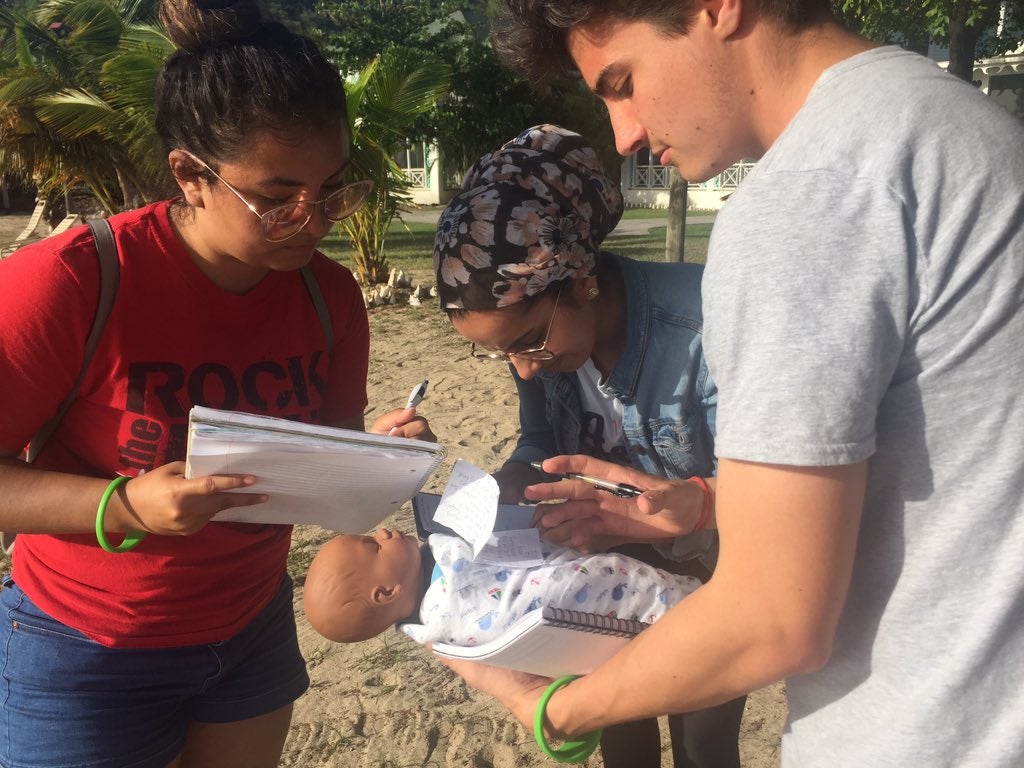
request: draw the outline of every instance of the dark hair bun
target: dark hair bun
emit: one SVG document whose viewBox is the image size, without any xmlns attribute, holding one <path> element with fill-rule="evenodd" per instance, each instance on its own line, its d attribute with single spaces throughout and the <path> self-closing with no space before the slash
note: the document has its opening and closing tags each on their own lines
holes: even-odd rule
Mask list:
<svg viewBox="0 0 1024 768">
<path fill-rule="evenodd" d="M 161 0 L 160 19 L 170 39 L 179 49 L 187 51 L 198 51 L 221 41 L 246 39 L 259 29 L 263 20 L 260 8 L 255 0 Z"/>
</svg>

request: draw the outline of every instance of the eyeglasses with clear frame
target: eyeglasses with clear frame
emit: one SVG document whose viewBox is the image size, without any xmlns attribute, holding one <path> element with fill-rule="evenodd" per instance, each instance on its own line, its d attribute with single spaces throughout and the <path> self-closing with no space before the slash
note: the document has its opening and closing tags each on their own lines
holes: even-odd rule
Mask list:
<svg viewBox="0 0 1024 768">
<path fill-rule="evenodd" d="M 373 188 L 374 182 L 368 179 L 360 180 L 345 185 L 318 201 L 303 200 L 283 204 L 261 214 L 257 208 L 232 185 L 224 179 L 205 162 L 187 150 L 181 150 L 193 160 L 201 165 L 229 189 L 260 221 L 265 239 L 273 243 L 281 242 L 298 234 L 309 223 L 318 207 L 328 220 L 336 223 L 348 218 L 362 205 Z"/>
<path fill-rule="evenodd" d="M 555 300 L 552 312 L 542 344 L 538 347 L 512 352 L 504 352 L 476 347 L 475 343 L 471 343 L 471 356 L 482 361 L 494 361 L 511 362 L 513 358 L 529 361 L 540 362 L 552 360 L 555 356 L 547 347 L 550 334 L 556 314 L 563 283 L 560 284 L 555 296 Z"/>
</svg>

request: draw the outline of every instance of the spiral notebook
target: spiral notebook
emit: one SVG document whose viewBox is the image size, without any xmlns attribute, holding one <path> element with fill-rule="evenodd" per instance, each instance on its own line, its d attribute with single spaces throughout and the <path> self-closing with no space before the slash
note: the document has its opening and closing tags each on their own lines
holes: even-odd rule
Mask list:
<svg viewBox="0 0 1024 768">
<path fill-rule="evenodd" d="M 550 677 L 572 674 L 582 675 L 594 670 L 649 625 L 643 622 L 609 617 L 573 610 L 544 607 L 524 616 L 496 639 L 473 646 L 458 646 L 442 643 L 432 644 L 432 652 L 447 658 L 469 660 Z"/>
<path fill-rule="evenodd" d="M 250 474 L 256 476 L 257 484 L 239 490 L 244 493 L 265 493 L 270 497 L 266 503 L 223 510 L 213 518 L 220 521 L 268 524 L 313 524 L 345 533 L 363 533 L 374 527 L 415 495 L 446 456 L 444 448 L 438 444 L 333 427 L 304 424 L 280 418 L 195 406 L 189 414 L 186 477 L 215 474 Z"/>
</svg>

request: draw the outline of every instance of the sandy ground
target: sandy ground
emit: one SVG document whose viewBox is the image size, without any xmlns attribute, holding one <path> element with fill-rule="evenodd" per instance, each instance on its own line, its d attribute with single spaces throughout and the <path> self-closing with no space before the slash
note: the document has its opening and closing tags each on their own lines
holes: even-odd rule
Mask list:
<svg viewBox="0 0 1024 768">
<path fill-rule="evenodd" d="M 28 214 L 18 214 L 4 214 L 0 215 L 0 244 L 6 244 L 13 241 L 21 232 L 27 224 L 30 218 Z M 40 226 L 37 231 L 41 234 L 44 231 L 44 226 Z"/>
<path fill-rule="evenodd" d="M 361 644 L 339 645 L 323 639 L 307 625 L 300 607 L 305 570 L 318 548 L 331 534 L 318 528 L 300 527 L 295 532 L 289 566 L 297 586 L 295 600 L 300 641 L 312 682 L 310 689 L 297 703 L 281 766 L 300 768 L 529 768 L 554 765 L 540 754 L 530 735 L 490 698 L 470 690 L 446 668 L 406 638 L 393 632 Z M 424 490 L 441 492 L 454 460 L 463 458 L 486 470 L 496 469 L 515 443 L 517 423 L 516 393 L 504 366 L 477 362 L 468 356 L 468 347 L 453 331 L 433 299 L 421 307 L 393 306 L 370 309 L 371 349 L 368 422 L 381 411 L 401 405 L 413 385 L 428 377 L 431 388 L 421 408 L 449 455 Z M 743 768 L 772 768 L 779 765 L 779 737 L 787 708 L 781 683 L 750 695 L 740 735 Z M 27 220 L 27 216 L 0 215 L 0 244 L 14 238 Z M 407 531 L 414 529 L 408 504 L 384 523 Z M 586 762 L 592 768 L 602 765 L 598 755 Z M 665 752 L 662 766 L 671 766 L 670 753 Z M 427 282 L 428 274 L 413 277 Z"/>
</svg>

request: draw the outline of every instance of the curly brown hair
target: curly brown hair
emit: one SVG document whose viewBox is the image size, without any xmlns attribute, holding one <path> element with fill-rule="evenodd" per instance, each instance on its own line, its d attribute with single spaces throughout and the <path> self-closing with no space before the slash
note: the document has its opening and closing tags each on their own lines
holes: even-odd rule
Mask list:
<svg viewBox="0 0 1024 768">
<path fill-rule="evenodd" d="M 496 51 L 505 64 L 534 82 L 543 83 L 574 76 L 578 73 L 567 47 L 568 34 L 574 28 L 585 25 L 596 26 L 612 21 L 647 22 L 667 36 L 687 35 L 700 6 L 696 0 L 505 0 L 500 3 L 492 32 L 492 41 Z M 829 0 L 758 0 L 758 6 L 761 14 L 776 21 L 785 29 L 796 31 L 831 15 Z"/>
</svg>

